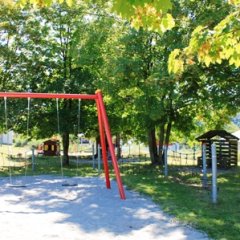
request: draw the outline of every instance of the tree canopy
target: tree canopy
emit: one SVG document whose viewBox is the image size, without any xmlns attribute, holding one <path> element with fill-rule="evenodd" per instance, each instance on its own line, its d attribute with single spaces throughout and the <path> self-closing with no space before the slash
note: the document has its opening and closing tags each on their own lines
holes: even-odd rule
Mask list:
<svg viewBox="0 0 240 240">
<path fill-rule="evenodd" d="M 240 30 L 239 26 L 240 8 L 240 0 L 229 0 L 228 3 L 232 6 L 226 6 L 226 3 L 222 1 L 223 4 L 219 4 L 219 7 L 215 9 L 221 15 L 223 15 L 222 19 L 218 22 L 213 24 L 213 20 L 211 21 L 207 18 L 208 21 L 204 23 L 199 25 L 195 28 L 191 34 L 191 37 L 188 44 L 185 48 L 180 49 L 176 49 L 170 54 L 169 61 L 169 73 L 181 74 L 186 66 L 194 64 L 198 62 L 202 63 L 208 67 L 212 64 L 220 64 L 225 61 L 226 62 L 234 67 L 239 68 L 240 66 Z M 194 15 L 189 18 L 195 18 Z M 226 13 L 226 9 L 228 10 Z"/>
<path fill-rule="evenodd" d="M 97 88 L 96 82 L 99 77 L 102 62 L 101 51 L 112 22 L 111 17 L 106 20 L 99 14 L 95 15 L 97 9 L 89 9 L 87 5 L 79 5 L 72 8 L 65 4 L 56 5 L 46 8 L 42 8 L 33 10 L 27 5 L 20 10 L 15 8 L 1 7 L 0 12 L 1 25 L 0 48 L 0 84 L 2 91 L 22 91 L 45 92 L 70 93 L 93 93 Z M 56 102 L 50 101 L 34 100 L 31 106 L 31 135 L 34 137 L 49 137 L 53 134 L 59 133 L 57 128 L 56 115 Z M 78 103 L 71 100 L 59 101 L 60 120 L 60 128 L 63 141 L 63 149 L 65 153 L 66 161 L 68 163 L 68 156 L 69 134 L 76 134 L 77 116 Z M 19 108 L 16 108 L 16 101 L 8 101 L 11 106 L 11 127 L 20 132 L 25 132 L 26 128 L 25 121 L 21 121 L 26 118 L 24 102 L 19 100 Z M 81 131 L 86 132 L 93 132 L 97 127 L 97 122 L 96 113 L 90 109 L 94 108 L 88 103 L 83 103 L 81 111 L 84 112 L 81 127 Z M 95 17 L 88 18 L 91 13 Z M 90 123 L 95 119 L 95 124 Z M 46 118 L 46 122 L 41 120 Z M 100 13 L 105 10 L 99 10 Z"/>
<path fill-rule="evenodd" d="M 149 144 L 152 163 L 160 163 L 162 156 L 162 146 L 170 144 L 171 136 L 184 136 L 193 140 L 193 132 L 223 126 L 226 121 L 239 110 L 240 97 L 240 73 L 238 64 L 239 54 L 239 31 L 238 27 L 239 1 L 190 1 L 186 0 L 158 1 L 109 1 L 93 0 L 58 2 L 33 0 L 29 2 L 42 7 L 35 7 L 23 1 L 14 6 L 0 5 L 0 87 L 2 91 L 30 91 L 37 92 L 92 93 L 98 88 L 103 89 L 113 133 L 116 137 L 133 138 Z M 56 102 L 52 101 L 47 104 L 39 100 L 32 103 L 31 134 L 35 137 L 45 137 L 56 133 Z M 76 134 L 76 114 L 78 106 L 76 102 L 69 100 L 59 102 L 62 117 L 60 125 L 66 159 L 70 134 Z M 97 137 L 96 108 L 90 104 L 82 102 L 81 117 L 81 130 L 90 136 Z M 20 132 L 24 132 L 26 119 L 26 103 L 13 101 L 10 107 L 14 112 L 9 123 Z"/>
<path fill-rule="evenodd" d="M 227 61 L 229 65 L 232 65 L 236 67 L 240 67 L 240 51 L 239 28 L 240 2 L 239 0 L 228 0 L 227 3 L 231 6 L 228 13 L 224 15 L 222 19 L 217 23 L 213 25 L 212 20 L 199 25 L 192 31 L 188 46 L 181 49 L 175 48 L 170 55 L 168 68 L 170 73 L 181 74 L 186 66 L 191 65 L 197 62 L 204 63 L 207 67 L 211 64 L 220 64 L 224 61 Z M 163 33 L 171 29 L 175 26 L 175 20 L 170 11 L 172 11 L 172 5 L 174 1 L 168 0 L 115 0 L 113 1 L 107 1 L 112 11 L 120 15 L 121 17 L 130 21 L 132 26 L 138 29 L 142 27 L 147 30 Z M 57 2 L 60 3 L 66 2 L 70 6 L 75 6 L 80 3 L 83 4 L 91 2 L 92 3 L 102 3 L 105 1 L 98 0 L 94 1 L 84 0 L 80 1 L 74 0 L 20 0 L 16 1 L 10 0 L 1 0 L 1 2 L 11 5 L 23 6 L 28 3 L 41 7 L 50 5 Z M 193 13 L 193 15 L 184 16 L 191 21 L 195 20 L 196 17 Z M 220 2 L 226 5 L 226 1 L 216 1 L 215 5 L 221 5 Z M 191 4 L 198 5 L 200 1 L 194 0 L 189 3 Z M 217 8 L 215 10 L 221 12 L 221 9 Z M 202 3 L 207 4 L 208 0 Z M 179 1 L 180 3 L 185 1 Z"/>
<path fill-rule="evenodd" d="M 174 20 L 171 14 L 168 13 L 169 10 L 171 10 L 172 4 L 170 0 L 153 0 L 155 1 L 149 0 L 142 1 L 134 0 L 136 1 L 128 0 L 124 0 L 104 1 L 98 0 L 94 1 L 84 0 L 80 1 L 76 0 L 20 0 L 16 1 L 10 0 L 2 0 L 0 1 L 6 4 L 11 5 L 23 6 L 29 3 L 35 6 L 43 7 L 50 6 L 55 3 L 59 3 L 61 4 L 65 2 L 69 6 L 75 6 L 80 3 L 84 4 L 89 2 L 94 3 L 92 4 L 101 2 L 102 3 L 107 2 L 111 7 L 112 11 L 117 13 L 122 17 L 130 21 L 133 27 L 138 28 L 142 27 L 159 32 L 164 32 L 174 27 Z"/>
</svg>

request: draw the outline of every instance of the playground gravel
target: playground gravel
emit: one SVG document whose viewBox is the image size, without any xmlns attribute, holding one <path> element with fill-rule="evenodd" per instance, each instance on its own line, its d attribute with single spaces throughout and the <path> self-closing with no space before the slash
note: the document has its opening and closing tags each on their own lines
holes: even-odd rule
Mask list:
<svg viewBox="0 0 240 240">
<path fill-rule="evenodd" d="M 15 187 L 9 186 L 9 178 L 0 178 L 0 239 L 5 240 L 97 240 L 158 240 L 172 239 L 175 240 L 191 239 L 198 240 L 208 240 L 207 235 L 192 228 L 175 221 L 174 218 L 167 215 L 155 204 L 149 199 L 135 192 L 126 190 L 126 200 L 120 200 L 117 187 L 115 181 L 111 181 L 112 187 L 110 190 L 105 188 L 104 178 L 85 178 L 79 177 L 66 179 L 50 176 L 34 176 L 32 177 L 19 177 L 13 180 L 14 184 L 26 184 L 26 187 Z M 62 187 L 63 181 L 72 184 L 77 183 L 77 186 Z"/>
</svg>

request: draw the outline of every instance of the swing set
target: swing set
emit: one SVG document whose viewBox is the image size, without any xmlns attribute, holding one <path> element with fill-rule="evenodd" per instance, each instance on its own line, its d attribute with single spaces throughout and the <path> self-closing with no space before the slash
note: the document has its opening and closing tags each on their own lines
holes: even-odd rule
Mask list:
<svg viewBox="0 0 240 240">
<path fill-rule="evenodd" d="M 56 99 L 58 104 L 58 99 L 69 99 L 88 100 L 95 100 L 97 109 L 99 129 L 101 147 L 102 149 L 102 155 L 105 178 L 106 188 L 109 189 L 111 188 L 109 173 L 108 159 L 107 155 L 107 151 L 105 139 L 106 138 L 108 145 L 109 150 L 116 179 L 119 192 L 120 198 L 124 200 L 126 198 L 119 169 L 117 159 L 115 155 L 110 128 L 106 111 L 103 100 L 102 94 L 100 90 L 96 90 L 95 94 L 88 95 L 90 94 L 70 94 L 48 93 L 42 93 L 20 92 L 0 92 L 0 97 L 4 98 L 6 103 L 6 98 L 27 98 L 28 102 L 32 99 L 36 98 L 41 99 Z M 29 112 L 29 106 L 28 109 Z"/>
</svg>

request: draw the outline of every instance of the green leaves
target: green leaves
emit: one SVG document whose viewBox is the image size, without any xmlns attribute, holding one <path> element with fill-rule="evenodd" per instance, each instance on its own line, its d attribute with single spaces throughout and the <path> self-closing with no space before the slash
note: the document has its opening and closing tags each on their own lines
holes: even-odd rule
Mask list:
<svg viewBox="0 0 240 240">
<path fill-rule="evenodd" d="M 132 26 L 138 29 L 142 27 L 149 30 L 157 32 L 162 33 L 173 28 L 175 24 L 174 20 L 171 14 L 167 13 L 172 7 L 171 0 L 114 0 L 112 10 L 118 14 L 123 18 L 127 19 L 131 22 Z M 56 2 L 61 4 L 65 1 L 68 6 L 76 5 L 76 0 L 17 0 L 17 4 L 20 6 L 24 6 L 28 3 L 33 4 L 31 5 L 42 7 L 49 6 Z M 12 0 L 0 0 L 0 2 L 13 4 L 16 3 Z M 89 2 L 89 0 L 84 0 L 84 2 Z"/>
<path fill-rule="evenodd" d="M 0 0 L 0 5 L 10 6 L 14 3 L 13 2 L 12 0 Z"/>
<path fill-rule="evenodd" d="M 34 6 L 43 7 L 48 6 L 48 7 L 55 3 L 59 3 L 61 4 L 65 2 L 69 6 L 71 6 L 77 2 L 74 0 L 16 0 L 18 1 L 10 0 L 0 0 L 0 3 L 2 3 L 6 5 L 14 5 L 22 7 L 26 5 L 28 3 L 32 4 Z"/>
<path fill-rule="evenodd" d="M 54 0 L 18 0 L 16 3 L 17 5 L 22 7 L 26 5 L 28 3 L 32 4 L 34 6 L 44 7 L 45 6 L 49 6 L 54 3 Z"/>
<path fill-rule="evenodd" d="M 209 30 L 205 31 L 206 35 L 205 41 L 203 43 L 198 49 L 198 60 L 205 63 L 208 67 L 210 64 L 221 63 L 223 59 L 228 61 L 230 65 L 234 65 L 236 67 L 240 67 L 240 57 L 238 47 L 240 43 L 240 36 L 239 21 L 237 20 L 240 15 L 238 11 L 234 13 L 230 14 L 224 19 L 214 28 L 213 32 Z"/>
<path fill-rule="evenodd" d="M 228 0 L 228 3 L 234 5 L 239 5 L 240 4 L 240 0 Z"/>
<path fill-rule="evenodd" d="M 138 29 L 141 27 L 145 28 L 145 29 L 157 32 L 162 33 L 173 28 L 175 24 L 174 20 L 171 14 L 167 13 L 172 7 L 171 0 L 157 0 L 153 1 L 147 0 L 115 0 L 113 6 L 113 11 L 117 12 L 121 17 L 125 18 L 130 21 L 132 26 Z"/>
<path fill-rule="evenodd" d="M 184 63 L 182 59 L 180 58 L 179 57 L 181 49 L 180 51 L 180 49 L 176 49 L 172 51 L 169 56 L 168 65 L 168 69 L 169 73 L 175 73 L 175 74 L 183 72 L 183 67 Z"/>
<path fill-rule="evenodd" d="M 130 19 L 129 18 L 134 15 L 135 11 L 135 10 L 131 2 L 131 1 L 122 0 L 118 0 L 113 2 L 113 11 L 115 11 L 121 16 L 124 18 Z"/>
<path fill-rule="evenodd" d="M 220 64 L 224 61 L 227 61 L 229 65 L 238 68 L 240 67 L 240 27 L 239 29 L 240 21 L 240 11 L 239 6 L 231 13 L 230 13 L 211 29 L 206 26 L 200 26 L 196 27 L 191 36 L 188 46 L 181 51 L 181 55 L 176 55 L 177 52 L 170 54 L 169 60 L 169 69 L 170 73 L 181 74 L 186 66 L 193 63 L 193 61 L 189 61 L 195 56 L 197 58 L 198 62 L 203 64 L 208 67 L 212 64 Z M 230 1 L 228 2 L 235 5 L 239 4 L 239 1 Z M 183 63 L 183 67 L 176 67 L 179 63 Z"/>
</svg>

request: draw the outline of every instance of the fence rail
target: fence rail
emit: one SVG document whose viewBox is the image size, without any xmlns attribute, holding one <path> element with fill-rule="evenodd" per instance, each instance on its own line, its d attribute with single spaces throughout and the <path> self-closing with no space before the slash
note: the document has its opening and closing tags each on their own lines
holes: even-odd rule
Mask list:
<svg viewBox="0 0 240 240">
<path fill-rule="evenodd" d="M 197 159 L 200 155 L 201 157 L 201 151 L 194 151 L 191 153 L 184 153 L 173 151 L 168 151 L 168 163 L 169 165 L 186 166 L 197 166 Z"/>
</svg>

